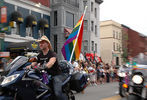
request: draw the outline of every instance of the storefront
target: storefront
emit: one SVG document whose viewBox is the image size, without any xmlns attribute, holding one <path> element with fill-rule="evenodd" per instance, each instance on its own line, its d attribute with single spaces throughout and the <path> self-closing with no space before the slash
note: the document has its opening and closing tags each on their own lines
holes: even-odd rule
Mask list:
<svg viewBox="0 0 147 100">
<path fill-rule="evenodd" d="M 13 58 L 17 57 L 18 56 L 23 56 L 28 52 L 38 52 L 39 51 L 39 47 L 37 42 L 33 41 L 31 41 L 29 42 L 15 43 L 10 43 L 7 48 L 7 49 L 10 53 L 10 57 Z"/>
</svg>

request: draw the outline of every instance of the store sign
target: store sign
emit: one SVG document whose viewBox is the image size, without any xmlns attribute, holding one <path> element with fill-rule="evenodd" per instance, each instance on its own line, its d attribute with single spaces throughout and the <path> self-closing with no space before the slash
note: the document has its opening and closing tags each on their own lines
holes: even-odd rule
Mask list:
<svg viewBox="0 0 147 100">
<path fill-rule="evenodd" d="M 2 7 L 1 8 L 1 23 L 6 23 L 7 21 L 7 8 L 8 7 L 4 6 Z"/>
<path fill-rule="evenodd" d="M 10 56 L 10 52 L 0 52 L 0 57 L 9 57 Z"/>
<path fill-rule="evenodd" d="M 38 45 L 36 42 L 33 42 L 31 45 L 33 49 L 37 49 Z"/>
</svg>

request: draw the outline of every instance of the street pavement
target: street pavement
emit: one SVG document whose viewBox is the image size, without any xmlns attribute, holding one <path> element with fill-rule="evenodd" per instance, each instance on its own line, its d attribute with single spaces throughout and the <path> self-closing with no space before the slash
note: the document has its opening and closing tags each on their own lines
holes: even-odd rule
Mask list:
<svg viewBox="0 0 147 100">
<path fill-rule="evenodd" d="M 74 100 L 126 100 L 125 98 L 121 98 L 118 94 L 118 82 L 114 82 L 112 83 L 107 83 L 95 86 L 91 86 L 91 85 L 86 88 L 84 94 L 80 93 L 75 93 L 75 95 L 76 99 Z"/>
</svg>

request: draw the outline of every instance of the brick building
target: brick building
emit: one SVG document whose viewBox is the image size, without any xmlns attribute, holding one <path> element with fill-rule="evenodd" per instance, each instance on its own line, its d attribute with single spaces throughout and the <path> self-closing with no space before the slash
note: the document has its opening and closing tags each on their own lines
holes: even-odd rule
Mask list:
<svg viewBox="0 0 147 100">
<path fill-rule="evenodd" d="M 123 40 L 123 44 L 122 45 L 124 49 L 123 51 L 125 51 L 126 48 L 126 51 L 127 55 L 132 55 L 130 56 L 134 57 L 140 53 L 146 52 L 145 51 L 145 50 L 147 46 L 146 36 L 145 36 L 134 30 L 124 25 L 122 25 Z"/>
</svg>

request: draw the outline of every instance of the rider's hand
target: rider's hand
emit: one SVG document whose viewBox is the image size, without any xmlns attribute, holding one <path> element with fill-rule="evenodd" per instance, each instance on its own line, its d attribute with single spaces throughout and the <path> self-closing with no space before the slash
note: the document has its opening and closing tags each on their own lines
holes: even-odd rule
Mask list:
<svg viewBox="0 0 147 100">
<path fill-rule="evenodd" d="M 28 65 L 27 67 L 26 65 L 26 69 L 30 69 L 31 67 L 31 65 Z"/>
</svg>

